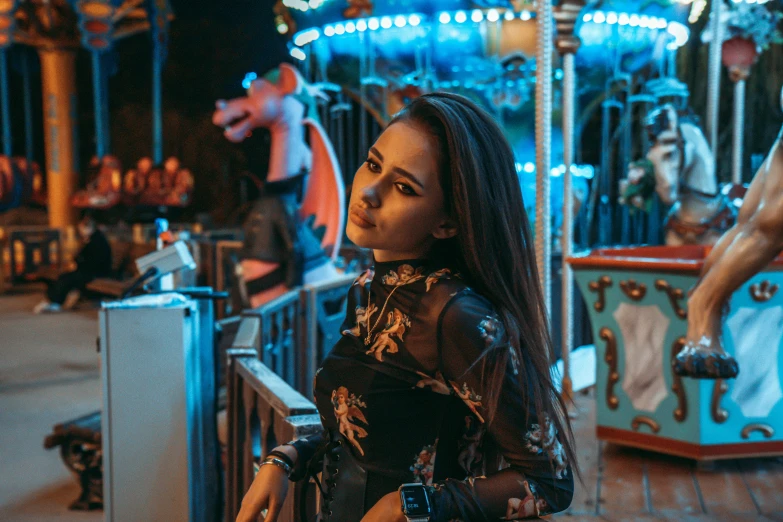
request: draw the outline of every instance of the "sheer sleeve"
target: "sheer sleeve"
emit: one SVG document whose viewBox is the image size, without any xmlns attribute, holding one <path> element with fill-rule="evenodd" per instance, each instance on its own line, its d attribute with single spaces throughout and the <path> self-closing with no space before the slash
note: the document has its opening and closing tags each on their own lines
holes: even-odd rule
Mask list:
<svg viewBox="0 0 783 522">
<path fill-rule="evenodd" d="M 307 477 L 309 470 L 313 469 L 321 464 L 322 454 L 317 462 L 311 462 L 316 456 L 317 451 L 327 440 L 323 432 L 315 435 L 301 438 L 288 443 L 296 449 L 297 453 L 297 459 L 293 469 L 289 477 L 290 480 L 295 482 Z"/>
<path fill-rule="evenodd" d="M 573 477 L 562 447 L 552 426 L 539 426 L 537 416 L 530 414 L 519 390 L 519 378 L 526 373 L 506 342 L 502 323 L 487 300 L 469 290 L 464 290 L 452 298 L 441 314 L 438 325 L 440 357 L 443 376 L 453 395 L 463 401 L 475 419 L 478 430 L 470 433 L 474 440 L 480 439 L 479 446 L 485 469 L 473 470 L 467 463 L 468 478 L 463 481 L 449 479 L 433 485 L 430 491 L 434 510 L 433 522 L 443 522 L 455 520 L 476 521 L 515 520 L 531 518 L 567 509 L 573 495 Z M 501 385 L 496 413 L 491 421 L 485 419 L 487 388 L 485 357 L 508 357 L 508 363 Z M 491 447 L 507 466 L 501 470 L 499 466 L 486 454 Z"/>
</svg>

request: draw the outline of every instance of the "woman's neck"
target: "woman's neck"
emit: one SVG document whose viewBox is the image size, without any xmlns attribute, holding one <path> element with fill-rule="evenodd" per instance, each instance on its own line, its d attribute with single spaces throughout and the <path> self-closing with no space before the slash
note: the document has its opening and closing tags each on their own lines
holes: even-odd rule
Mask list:
<svg viewBox="0 0 783 522">
<path fill-rule="evenodd" d="M 397 261 L 417 259 L 425 259 L 429 257 L 427 253 L 423 252 L 398 252 L 383 250 L 373 250 L 374 259 L 376 263 L 388 263 Z"/>
</svg>

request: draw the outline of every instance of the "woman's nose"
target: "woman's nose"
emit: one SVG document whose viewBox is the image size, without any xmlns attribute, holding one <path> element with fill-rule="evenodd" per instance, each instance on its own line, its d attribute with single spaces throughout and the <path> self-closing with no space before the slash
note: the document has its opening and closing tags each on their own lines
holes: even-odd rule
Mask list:
<svg viewBox="0 0 783 522">
<path fill-rule="evenodd" d="M 376 183 L 372 183 L 367 185 L 361 189 L 361 200 L 371 207 L 378 207 L 380 204 L 379 192 L 379 188 Z"/>
</svg>

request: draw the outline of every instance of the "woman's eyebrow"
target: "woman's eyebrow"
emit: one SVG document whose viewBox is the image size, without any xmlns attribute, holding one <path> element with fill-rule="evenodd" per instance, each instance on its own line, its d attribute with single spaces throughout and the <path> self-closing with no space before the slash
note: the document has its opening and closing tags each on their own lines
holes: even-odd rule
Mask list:
<svg viewBox="0 0 783 522">
<path fill-rule="evenodd" d="M 384 156 L 379 152 L 377 148 L 373 146 L 373 147 L 370 148 L 370 152 L 371 152 L 377 156 L 381 161 L 384 161 Z"/>
</svg>

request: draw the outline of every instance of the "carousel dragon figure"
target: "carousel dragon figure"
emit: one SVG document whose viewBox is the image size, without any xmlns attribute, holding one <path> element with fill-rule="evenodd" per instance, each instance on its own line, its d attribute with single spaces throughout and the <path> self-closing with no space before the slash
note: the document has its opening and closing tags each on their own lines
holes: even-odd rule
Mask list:
<svg viewBox="0 0 783 522">
<path fill-rule="evenodd" d="M 736 360 L 724 351 L 721 339 L 723 314 L 730 296 L 751 277 L 766 267 L 783 249 L 783 127 L 765 160 L 754 176 L 743 202 L 735 225 L 720 238 L 705 260 L 700 279 L 688 299 L 688 327 L 685 347 L 676 357 L 673 362 L 674 371 L 678 374 L 697 378 L 731 378 L 737 376 L 739 369 Z M 783 89 L 780 100 L 783 106 Z"/>
<path fill-rule="evenodd" d="M 312 283 L 335 277 L 338 273 L 333 261 L 339 253 L 345 218 L 345 197 L 341 171 L 330 141 L 317 119 L 317 98 L 323 96 L 319 90 L 307 84 L 294 67 L 284 63 L 264 77 L 252 80 L 246 96 L 228 101 L 218 100 L 212 123 L 224 128 L 224 137 L 233 142 L 242 142 L 255 128 L 268 128 L 271 136 L 270 163 L 260 198 L 255 202 L 244 224 L 244 242 L 236 272 L 239 292 L 244 306 L 256 307 L 303 283 Z M 325 232 L 320 242 L 310 224 L 314 227 L 325 227 Z M 305 139 L 306 128 L 309 144 Z"/>
</svg>

